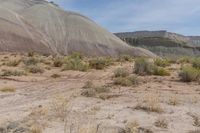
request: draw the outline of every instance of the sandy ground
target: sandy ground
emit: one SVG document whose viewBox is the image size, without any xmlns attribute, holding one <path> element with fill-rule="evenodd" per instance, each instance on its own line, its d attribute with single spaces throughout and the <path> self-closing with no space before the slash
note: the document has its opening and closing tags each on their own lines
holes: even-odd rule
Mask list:
<svg viewBox="0 0 200 133">
<path fill-rule="evenodd" d="M 190 133 L 188 132 L 198 130 L 200 125 L 195 125 L 195 118 L 200 118 L 200 85 L 194 82 L 190 83 L 184 83 L 179 80 L 178 75 L 179 65 L 171 65 L 169 68 L 172 76 L 161 77 L 157 76 L 138 76 L 139 82 L 138 86 L 126 87 L 116 86 L 112 85 L 113 79 L 112 80 L 114 70 L 119 67 L 126 67 L 130 72 L 132 71 L 133 63 L 124 63 L 112 66 L 104 70 L 90 70 L 87 72 L 67 71 L 61 72 L 59 68 L 53 68 L 42 74 L 34 74 L 26 76 L 2 78 L 0 80 L 0 87 L 8 86 L 12 86 L 16 88 L 16 92 L 4 93 L 6 92 L 0 92 L 0 128 L 11 122 L 16 122 L 23 126 L 24 125 L 32 126 L 33 123 L 39 125 L 43 128 L 42 133 L 64 133 L 64 128 L 66 128 L 66 132 L 77 133 L 123 133 L 130 123 L 135 123 L 140 130 L 140 132 L 169 133 Z M 109 84 L 111 87 L 111 91 L 104 94 L 108 97 L 104 99 L 97 97 L 87 97 L 80 95 L 83 90 L 83 86 L 87 81 L 91 81 L 97 86 Z M 69 101 L 67 104 L 67 114 L 59 114 L 65 118 L 65 122 L 58 118 L 59 111 L 52 110 L 58 103 L 55 102 L 57 97 L 67 97 Z M 161 108 L 162 112 L 154 112 L 135 108 L 149 99 L 155 103 L 150 103 Z M 155 123 L 158 119 L 165 119 L 168 128 L 157 127 Z M 62 76 L 58 78 L 52 78 L 51 75 L 56 73 Z"/>
</svg>

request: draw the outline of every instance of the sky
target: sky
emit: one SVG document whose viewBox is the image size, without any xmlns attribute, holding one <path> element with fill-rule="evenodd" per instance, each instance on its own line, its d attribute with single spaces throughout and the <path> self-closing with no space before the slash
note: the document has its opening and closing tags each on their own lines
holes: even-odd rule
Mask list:
<svg viewBox="0 0 200 133">
<path fill-rule="evenodd" d="M 166 30 L 171 32 L 175 32 L 186 35 L 200 35 L 200 0 L 51 0 L 53 1 L 66 10 L 76 11 L 90 18 L 103 27 L 112 32 L 127 32 L 145 30 Z"/>
</svg>

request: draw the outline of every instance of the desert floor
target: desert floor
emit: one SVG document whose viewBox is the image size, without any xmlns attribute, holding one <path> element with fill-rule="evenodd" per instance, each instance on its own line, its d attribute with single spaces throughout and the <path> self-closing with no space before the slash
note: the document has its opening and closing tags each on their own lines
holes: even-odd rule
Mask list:
<svg viewBox="0 0 200 133">
<path fill-rule="evenodd" d="M 197 82 L 185 83 L 180 81 L 178 74 L 181 66 L 178 64 L 173 64 L 166 68 L 170 70 L 171 76 L 138 76 L 138 84 L 133 86 L 126 87 L 113 85 L 113 71 L 117 68 L 122 67 L 126 69 L 131 73 L 133 72 L 134 61 L 132 62 L 118 63 L 102 70 L 96 70 L 92 69 L 86 72 L 72 71 L 73 70 L 61 71 L 60 68 L 52 67 L 41 74 L 29 74 L 25 76 L 14 76 L 0 77 L 0 87 L 14 87 L 16 90 L 12 92 L 0 92 L 0 133 L 4 133 L 3 131 L 19 133 L 24 132 L 41 133 L 115 133 L 132 133 L 136 132 L 143 133 L 187 133 L 191 132 L 197 133 L 200 127 L 200 86 Z M 96 86 L 105 86 L 109 87 L 110 92 L 103 92 L 91 97 L 88 97 L 81 95 L 85 89 L 84 87 L 88 81 L 92 82 Z M 1 60 L 9 58 L 18 58 L 18 56 L 6 55 L 0 55 Z M 0 70 L 5 69 L 20 69 L 20 64 L 18 67 L 0 66 Z M 60 77 L 54 78 L 51 76 L 54 74 L 60 75 Z"/>
</svg>

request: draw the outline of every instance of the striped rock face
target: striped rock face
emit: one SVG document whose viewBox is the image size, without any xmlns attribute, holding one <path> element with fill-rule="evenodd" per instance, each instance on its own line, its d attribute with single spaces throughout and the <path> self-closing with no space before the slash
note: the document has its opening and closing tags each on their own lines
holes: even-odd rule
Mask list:
<svg viewBox="0 0 200 133">
<path fill-rule="evenodd" d="M 44 54 L 59 54 L 66 55 L 70 54 L 74 52 L 80 52 L 86 55 L 91 56 L 117 56 L 121 54 L 127 54 L 135 56 L 142 56 L 155 57 L 154 54 L 144 49 L 129 46 L 114 35 L 98 25 L 94 22 L 88 18 L 84 16 L 74 12 L 66 11 L 55 5 L 44 0 L 0 0 L 0 52 L 28 52 L 33 51 Z"/>
</svg>

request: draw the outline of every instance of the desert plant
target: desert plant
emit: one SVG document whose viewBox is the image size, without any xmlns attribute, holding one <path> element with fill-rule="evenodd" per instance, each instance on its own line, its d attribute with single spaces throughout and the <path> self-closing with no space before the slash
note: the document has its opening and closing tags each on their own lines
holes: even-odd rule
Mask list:
<svg viewBox="0 0 200 133">
<path fill-rule="evenodd" d="M 114 80 L 114 84 L 116 85 L 127 86 L 131 86 L 132 84 L 132 82 L 127 78 L 121 77 L 116 78 Z"/>
<path fill-rule="evenodd" d="M 7 62 L 6 65 L 9 66 L 15 67 L 19 65 L 21 61 L 22 60 L 11 60 Z"/>
<path fill-rule="evenodd" d="M 35 65 L 41 61 L 35 57 L 28 57 L 30 58 L 25 58 L 23 61 L 24 64 L 28 66 L 31 65 Z"/>
<path fill-rule="evenodd" d="M 114 72 L 114 76 L 117 77 L 126 77 L 130 74 L 129 73 L 126 68 L 117 68 Z"/>
<path fill-rule="evenodd" d="M 74 58 L 70 58 L 66 60 L 65 61 L 65 62 L 62 69 L 63 71 L 68 70 L 74 70 L 83 71 L 87 71 L 89 69 L 88 64 L 81 60 L 82 59 Z"/>
<path fill-rule="evenodd" d="M 16 88 L 11 86 L 6 86 L 2 88 L 0 88 L 1 93 L 2 92 L 15 92 L 16 90 Z"/>
<path fill-rule="evenodd" d="M 187 63 L 191 63 L 191 57 L 184 56 L 186 57 L 183 57 L 179 59 L 178 59 L 177 63 L 182 63 L 180 64 Z"/>
<path fill-rule="evenodd" d="M 90 60 L 89 61 L 89 66 L 93 69 L 101 70 L 111 65 L 112 64 L 113 64 L 112 60 L 109 59 L 111 58 L 95 58 Z"/>
<path fill-rule="evenodd" d="M 38 124 L 34 124 L 36 125 L 32 125 L 31 130 L 30 128 L 30 133 L 42 133 L 42 127 Z"/>
<path fill-rule="evenodd" d="M 52 74 L 51 77 L 54 78 L 59 78 L 62 77 L 58 74 Z"/>
<path fill-rule="evenodd" d="M 120 55 L 118 59 L 117 60 L 117 61 L 122 62 L 129 62 L 133 61 L 133 58 L 131 56 L 127 55 Z"/>
<path fill-rule="evenodd" d="M 35 65 L 30 65 L 32 66 L 27 66 L 26 69 L 28 72 L 33 73 L 44 73 L 44 69 L 42 67 Z"/>
<path fill-rule="evenodd" d="M 200 69 L 200 56 L 199 58 L 195 58 L 192 63 L 193 67 L 197 69 Z"/>
<path fill-rule="evenodd" d="M 132 121 L 134 122 L 129 122 L 125 125 L 125 129 L 126 133 L 138 133 L 139 132 L 138 128 L 139 130 L 139 123 L 136 121 Z"/>
<path fill-rule="evenodd" d="M 154 64 L 161 67 L 165 67 L 170 65 L 169 61 L 166 59 L 162 59 L 158 58 L 154 60 Z"/>
<path fill-rule="evenodd" d="M 135 108 L 135 109 L 142 110 L 149 112 L 163 113 L 161 112 L 163 112 L 163 108 L 161 106 L 159 102 L 159 98 L 158 97 L 153 95 L 148 95 L 150 96 L 145 97 L 145 99 L 144 103 L 139 103 Z"/>
<path fill-rule="evenodd" d="M 69 57 L 69 58 L 75 59 L 79 59 L 82 60 L 84 57 L 81 53 L 77 52 L 72 53 Z"/>
<path fill-rule="evenodd" d="M 87 81 L 83 87 L 84 89 L 93 88 L 94 86 L 93 82 L 91 81 Z"/>
<path fill-rule="evenodd" d="M 130 75 L 132 76 L 128 77 L 128 79 L 132 84 L 133 85 L 137 85 L 139 81 L 138 82 L 138 77 L 134 75 Z"/>
<path fill-rule="evenodd" d="M 64 62 L 63 63 L 63 58 L 59 57 L 57 57 L 53 59 L 53 66 L 56 67 L 61 67 L 62 66 Z"/>
<path fill-rule="evenodd" d="M 165 118 L 161 118 L 161 117 L 157 119 L 154 124 L 155 124 L 156 127 L 163 128 L 168 128 L 168 122 Z"/>
<path fill-rule="evenodd" d="M 175 96 L 169 98 L 169 103 L 167 104 L 175 106 L 179 104 L 180 104 L 180 103 L 179 99 Z"/>
<path fill-rule="evenodd" d="M 2 73 L 0 73 L 0 76 L 20 76 L 27 75 L 25 71 L 9 70 L 2 70 Z"/>
<path fill-rule="evenodd" d="M 99 86 L 101 87 L 96 87 L 94 88 L 97 94 L 98 92 L 98 94 L 101 93 L 106 93 L 110 92 L 110 89 L 106 86 Z"/>
<path fill-rule="evenodd" d="M 134 69 L 135 73 L 141 75 L 145 75 L 149 74 L 149 75 L 153 74 L 154 70 L 154 65 L 146 59 L 144 58 L 138 58 L 140 59 L 136 59 L 135 62 Z"/>
<path fill-rule="evenodd" d="M 170 72 L 165 69 L 164 68 L 155 66 L 154 69 L 153 75 L 154 73 L 154 75 L 163 76 L 170 76 Z"/>
<path fill-rule="evenodd" d="M 193 67 L 189 66 L 185 66 L 185 68 L 184 66 L 179 74 L 179 76 L 183 82 L 188 82 L 195 81 L 199 80 L 200 74 L 200 70 L 197 69 Z"/>
</svg>

